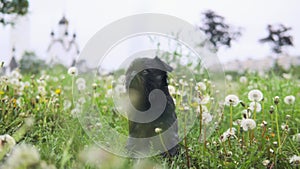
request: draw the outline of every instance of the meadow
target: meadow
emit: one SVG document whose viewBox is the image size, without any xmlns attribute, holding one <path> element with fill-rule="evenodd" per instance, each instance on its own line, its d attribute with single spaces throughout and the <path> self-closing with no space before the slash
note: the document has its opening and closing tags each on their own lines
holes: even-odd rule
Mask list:
<svg viewBox="0 0 300 169">
<path fill-rule="evenodd" d="M 263 73 L 247 72 L 231 75 L 226 75 L 225 91 L 219 91 L 215 89 L 215 85 L 207 78 L 200 76 L 193 81 L 188 77 L 183 76 L 179 79 L 169 74 L 169 90 L 176 103 L 176 110 L 179 120 L 179 132 L 182 139 L 180 155 L 172 158 L 163 158 L 159 155 L 148 158 L 137 159 L 125 158 L 108 152 L 100 148 L 98 143 L 116 151 L 123 149 L 128 131 L 127 119 L 118 112 L 112 98 L 114 89 L 123 92 L 123 88 L 113 83 L 114 77 L 110 75 L 93 77 L 93 82 L 78 75 L 76 68 L 68 69 L 59 67 L 54 69 L 47 69 L 37 74 L 22 74 L 17 70 L 8 75 L 2 75 L 0 83 L 0 168 L 11 169 L 40 168 L 44 169 L 65 168 L 275 168 L 300 168 L 300 81 L 293 69 L 289 70 L 290 73 L 276 73 L 272 71 Z M 222 92 L 226 93 L 216 102 L 215 95 Z M 121 133 L 123 137 L 112 134 L 114 132 Z M 123 77 L 119 77 L 120 84 Z M 186 125 L 189 120 L 194 121 Z M 191 96 L 190 91 L 196 94 Z"/>
</svg>

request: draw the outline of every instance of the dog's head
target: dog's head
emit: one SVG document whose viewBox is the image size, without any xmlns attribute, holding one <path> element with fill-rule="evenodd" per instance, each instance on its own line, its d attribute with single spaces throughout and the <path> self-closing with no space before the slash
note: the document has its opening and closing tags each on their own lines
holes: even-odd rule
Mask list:
<svg viewBox="0 0 300 169">
<path fill-rule="evenodd" d="M 167 82 L 167 77 L 168 79 L 167 72 L 172 72 L 172 67 L 171 67 L 157 57 L 153 59 L 147 58 L 141 58 L 135 59 L 129 67 L 126 73 L 126 88 L 128 91 L 130 99 L 134 106 L 139 110 L 144 110 L 148 109 L 150 105 L 148 101 L 148 97 L 151 91 L 155 89 L 160 89 L 164 91 L 167 90 L 168 83 Z"/>
</svg>

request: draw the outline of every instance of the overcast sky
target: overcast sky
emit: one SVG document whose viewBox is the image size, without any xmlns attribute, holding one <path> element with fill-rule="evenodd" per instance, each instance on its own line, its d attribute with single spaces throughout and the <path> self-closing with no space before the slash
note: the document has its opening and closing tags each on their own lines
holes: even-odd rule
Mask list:
<svg viewBox="0 0 300 169">
<path fill-rule="evenodd" d="M 46 50 L 50 40 L 50 31 L 56 28 L 59 20 L 64 13 L 70 22 L 70 33 L 76 31 L 81 50 L 89 39 L 99 30 L 106 25 L 125 16 L 147 12 L 167 14 L 175 16 L 185 20 L 194 25 L 199 25 L 201 21 L 201 13 L 206 10 L 210 9 L 225 17 L 227 22 L 233 25 L 243 27 L 243 36 L 228 49 L 222 49 L 217 53 L 221 61 L 226 61 L 238 58 L 242 59 L 253 58 L 261 58 L 271 54 L 269 46 L 259 44 L 258 39 L 267 35 L 266 24 L 282 23 L 293 28 L 291 32 L 294 38 L 295 47 L 288 51 L 293 55 L 300 55 L 300 24 L 299 20 L 300 12 L 299 8 L 300 4 L 298 0 L 290 0 L 286 1 L 280 0 L 253 0 L 249 1 L 233 0 L 184 0 L 179 1 L 171 0 L 105 0 L 30 0 L 30 11 L 28 17 L 29 24 L 26 25 L 13 35 L 10 34 L 10 26 L 5 27 L 0 26 L 0 59 L 6 61 L 10 56 L 10 47 L 13 41 L 23 41 L 26 47 L 37 52 L 41 57 L 46 57 Z"/>
</svg>

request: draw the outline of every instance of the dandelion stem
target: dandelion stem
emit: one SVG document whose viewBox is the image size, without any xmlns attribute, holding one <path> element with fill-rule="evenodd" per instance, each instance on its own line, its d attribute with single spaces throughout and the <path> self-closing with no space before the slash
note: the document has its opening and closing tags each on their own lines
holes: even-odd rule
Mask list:
<svg viewBox="0 0 300 169">
<path fill-rule="evenodd" d="M 278 117 L 278 113 L 279 107 L 278 109 L 278 104 L 274 107 L 276 107 L 275 112 L 275 116 L 276 126 L 277 132 L 278 144 L 280 148 L 281 145 L 280 135 L 279 130 Z"/>
<path fill-rule="evenodd" d="M 232 125 L 233 121 L 232 118 L 233 114 L 232 116 L 233 112 L 232 114 L 233 110 L 233 106 L 231 104 L 230 107 L 230 133 L 232 133 Z"/>
<path fill-rule="evenodd" d="M 159 133 L 159 137 L 161 142 L 164 149 L 164 150 L 169 158 L 171 157 L 168 151 L 168 150 L 165 145 L 162 137 L 161 133 Z"/>
<path fill-rule="evenodd" d="M 72 101 L 72 109 L 74 106 L 74 84 L 75 76 L 72 76 L 72 84 L 71 93 L 72 97 L 71 95 L 72 99 L 71 98 Z"/>
<path fill-rule="evenodd" d="M 190 168 L 190 166 L 189 154 L 188 147 L 187 139 L 186 126 L 186 114 L 184 117 L 184 137 L 185 135 L 184 140 L 184 144 L 186 156 L 187 168 Z"/>
<path fill-rule="evenodd" d="M 262 114 L 263 120 L 262 118 L 263 122 L 265 120 L 264 109 L 264 100 L 262 103 Z"/>
<path fill-rule="evenodd" d="M 257 102 L 254 102 L 254 106 L 253 119 L 256 120 L 256 112 L 257 106 Z"/>
<path fill-rule="evenodd" d="M 202 114 L 203 114 L 202 110 L 203 112 L 202 106 L 203 105 L 199 104 L 199 110 L 200 108 L 199 117 L 199 131 L 200 129 L 199 134 L 199 140 L 201 140 L 202 128 L 202 117 L 203 119 Z"/>
</svg>

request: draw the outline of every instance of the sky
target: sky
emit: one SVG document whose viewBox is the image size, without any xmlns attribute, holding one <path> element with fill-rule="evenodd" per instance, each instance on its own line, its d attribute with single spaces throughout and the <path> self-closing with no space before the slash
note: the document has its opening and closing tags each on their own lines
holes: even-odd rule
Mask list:
<svg viewBox="0 0 300 169">
<path fill-rule="evenodd" d="M 227 23 L 243 28 L 242 35 L 237 42 L 233 43 L 232 48 L 227 49 L 223 48 L 218 51 L 218 56 L 220 61 L 225 62 L 237 59 L 244 60 L 248 58 L 262 58 L 271 55 L 270 47 L 266 44 L 262 45 L 257 40 L 268 35 L 266 29 L 267 24 L 273 24 L 282 23 L 293 28 L 291 34 L 294 38 L 294 47 L 288 50 L 291 55 L 300 55 L 300 23 L 296 17 L 300 15 L 299 5 L 300 1 L 296 0 L 290 0 L 286 1 L 280 0 L 253 0 L 249 1 L 233 0 L 174 0 L 84 0 L 29 0 L 30 4 L 29 13 L 25 18 L 21 20 L 17 31 L 12 31 L 11 26 L 0 26 L 0 59 L 6 61 L 11 57 L 11 46 L 16 40 L 24 46 L 16 50 L 21 53 L 21 48 L 24 48 L 35 51 L 41 58 L 47 57 L 46 51 L 51 39 L 50 34 L 51 30 L 56 30 L 58 22 L 64 14 L 70 22 L 70 33 L 77 32 L 78 42 L 81 50 L 92 36 L 103 27 L 114 21 L 126 16 L 143 13 L 160 13 L 175 16 L 184 20 L 196 26 L 201 24 L 201 13 L 209 9 L 215 11 L 216 13 L 225 17 Z"/>
</svg>

